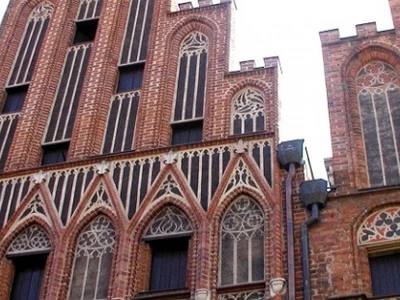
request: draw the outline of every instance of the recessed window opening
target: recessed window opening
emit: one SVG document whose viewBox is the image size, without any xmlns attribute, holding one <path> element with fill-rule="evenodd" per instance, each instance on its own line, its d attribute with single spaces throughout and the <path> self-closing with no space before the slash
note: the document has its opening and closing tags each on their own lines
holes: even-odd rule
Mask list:
<svg viewBox="0 0 400 300">
<path fill-rule="evenodd" d="M 41 254 L 13 257 L 12 260 L 15 267 L 14 277 L 13 282 L 11 293 L 10 300 L 35 300 L 39 299 L 40 291 L 43 279 L 44 272 L 47 258 L 47 253 L 45 254 Z"/>
<path fill-rule="evenodd" d="M 156 240 L 149 242 L 152 253 L 152 257 L 149 288 L 150 291 L 157 291 L 186 288 L 187 259 L 188 255 L 188 246 L 189 238 L 171 238 L 169 239 Z"/>
<path fill-rule="evenodd" d="M 381 256 L 371 257 L 369 258 L 370 264 L 371 278 L 372 282 L 373 296 L 379 296 L 377 297 L 386 296 L 396 296 L 400 295 L 400 253 L 394 253 Z"/>
<path fill-rule="evenodd" d="M 7 95 L 6 99 L 3 106 L 2 113 L 2 114 L 18 112 L 21 111 L 26 97 L 29 86 L 27 85 L 24 85 L 20 86 L 6 89 Z"/>
<path fill-rule="evenodd" d="M 136 64 L 120 67 L 119 70 L 119 77 L 117 89 L 117 93 L 121 93 L 141 88 L 142 84 L 144 70 L 145 64 L 143 63 L 138 63 L 140 64 Z"/>
<path fill-rule="evenodd" d="M 171 124 L 172 130 L 172 136 L 171 145 L 178 145 L 192 143 L 201 142 L 203 137 L 203 120 L 196 120 L 193 121 L 178 123 Z"/>
<path fill-rule="evenodd" d="M 69 147 L 69 142 L 62 142 L 64 143 L 59 143 L 55 144 L 47 145 L 42 146 L 43 150 L 42 165 L 47 165 L 65 162 L 67 159 Z"/>
<path fill-rule="evenodd" d="M 74 41 L 75 42 L 72 43 L 77 44 L 95 41 L 94 40 L 95 38 L 98 25 L 98 19 L 90 19 L 92 20 L 82 21 L 76 22 L 76 29 Z"/>
</svg>

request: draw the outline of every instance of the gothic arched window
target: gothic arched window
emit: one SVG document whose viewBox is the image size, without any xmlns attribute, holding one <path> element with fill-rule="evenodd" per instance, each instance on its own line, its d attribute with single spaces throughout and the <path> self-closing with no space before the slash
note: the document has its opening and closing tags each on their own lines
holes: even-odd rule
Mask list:
<svg viewBox="0 0 400 300">
<path fill-rule="evenodd" d="M 370 186 L 381 186 L 397 184 L 400 182 L 400 159 L 399 155 L 400 143 L 400 98 L 399 79 L 398 72 L 391 66 L 381 61 L 372 61 L 363 67 L 358 73 L 356 78 L 358 102 L 360 111 L 360 118 L 365 149 L 366 161 Z"/>
<path fill-rule="evenodd" d="M 54 8 L 52 4 L 48 2 L 43 2 L 37 6 L 31 14 L 27 24 L 25 30 L 14 64 L 14 66 L 9 79 L 8 86 L 27 84 L 31 81 L 34 69 L 45 34 Z"/>
<path fill-rule="evenodd" d="M 180 144 L 194 142 L 198 142 L 202 140 L 202 133 L 205 95 L 206 91 L 206 84 L 208 57 L 209 42 L 207 37 L 200 32 L 194 31 L 187 35 L 183 40 L 180 47 L 179 59 L 175 91 L 175 95 L 173 116 L 171 125 L 173 129 L 172 144 Z"/>
<path fill-rule="evenodd" d="M 99 216 L 90 223 L 82 232 L 78 239 L 75 253 L 73 269 L 68 299 L 73 300 L 77 299 L 88 300 L 94 300 L 107 299 L 112 265 L 115 248 L 116 233 L 114 228 L 109 219 L 104 216 Z"/>
<path fill-rule="evenodd" d="M 151 249 L 151 262 L 149 284 L 149 290 L 154 291 L 177 289 L 182 289 L 187 287 L 187 264 L 189 240 L 193 232 L 192 225 L 186 215 L 179 209 L 174 206 L 168 206 L 161 210 L 149 225 L 144 234 L 143 239 L 147 242 Z"/>
<path fill-rule="evenodd" d="M 10 300 L 29 299 L 39 299 L 39 295 L 41 291 L 42 282 L 48 254 L 51 250 L 51 243 L 49 237 L 43 228 L 37 224 L 33 224 L 21 232 L 13 241 L 10 245 L 6 253 L 7 257 L 13 262 L 14 270 Z"/>
<path fill-rule="evenodd" d="M 221 286 L 255 282 L 264 280 L 264 215 L 259 205 L 253 200 L 246 196 L 241 196 L 230 205 L 227 210 L 222 219 L 220 230 L 220 249 L 219 272 L 219 285 Z"/>
<path fill-rule="evenodd" d="M 245 88 L 235 95 L 232 104 L 231 129 L 231 134 L 241 134 L 257 132 L 265 130 L 265 106 L 263 97 L 261 93 L 257 90 L 253 88 Z"/>
<path fill-rule="evenodd" d="M 359 228 L 357 234 L 358 245 L 362 246 L 368 250 L 372 250 L 369 258 L 369 262 L 373 296 L 380 297 L 387 297 L 400 294 L 400 276 L 399 272 L 400 266 L 400 250 L 399 246 L 400 238 L 400 206 L 394 206 L 381 209 L 367 216 Z"/>
</svg>

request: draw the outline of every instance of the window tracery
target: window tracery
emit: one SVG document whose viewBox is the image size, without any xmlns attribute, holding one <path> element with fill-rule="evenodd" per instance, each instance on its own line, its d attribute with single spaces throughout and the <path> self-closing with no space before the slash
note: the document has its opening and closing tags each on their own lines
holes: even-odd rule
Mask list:
<svg viewBox="0 0 400 300">
<path fill-rule="evenodd" d="M 390 207 L 376 212 L 367 217 L 364 221 L 360 227 L 358 231 L 358 245 L 365 245 L 388 241 L 400 240 L 400 207 Z"/>
<path fill-rule="evenodd" d="M 148 228 L 145 232 L 144 237 L 153 237 L 171 236 L 175 234 L 188 234 L 193 232 L 193 230 L 190 222 L 186 216 L 182 211 L 177 208 L 173 206 L 167 206 L 153 219 Z"/>
<path fill-rule="evenodd" d="M 12 255 L 25 254 L 38 252 L 51 251 L 51 243 L 49 238 L 47 234 L 41 226 L 35 224 L 30 226 L 20 233 L 14 240 L 9 247 L 7 251 L 7 255 Z"/>
<path fill-rule="evenodd" d="M 231 132 L 233 134 L 240 134 L 256 132 L 265 130 L 265 107 L 263 95 L 257 90 L 253 88 L 249 87 L 244 89 L 238 93 L 236 95 L 233 100 L 232 105 Z"/>
<path fill-rule="evenodd" d="M 109 219 L 104 216 L 99 216 L 90 223 L 83 231 L 78 239 L 75 253 L 73 273 L 71 281 L 68 299 L 73 300 L 77 299 L 88 300 L 98 300 L 107 298 L 112 266 L 112 262 L 115 249 L 116 233 L 114 228 Z"/>
<path fill-rule="evenodd" d="M 259 205 L 250 198 L 246 196 L 241 196 L 230 205 L 222 219 L 220 233 L 220 258 L 219 285 L 227 285 L 252 282 L 264 279 L 264 215 Z"/>
<path fill-rule="evenodd" d="M 365 151 L 369 183 L 370 186 L 380 186 L 398 184 L 400 181 L 400 159 L 399 155 L 400 143 L 400 92 L 398 72 L 393 67 L 382 61 L 372 61 L 363 67 L 358 73 L 356 80 L 357 92 Z"/>
</svg>

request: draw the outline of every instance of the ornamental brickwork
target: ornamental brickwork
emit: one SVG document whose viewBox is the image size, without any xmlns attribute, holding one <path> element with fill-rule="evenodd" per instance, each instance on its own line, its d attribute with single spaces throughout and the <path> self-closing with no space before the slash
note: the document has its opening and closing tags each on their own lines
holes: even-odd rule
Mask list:
<svg viewBox="0 0 400 300">
<path fill-rule="evenodd" d="M 229 0 L 214 4 L 210 1 L 199 1 L 198 6 L 159 0 L 11 0 L 0 30 L 0 109 L 0 220 L 0 299 L 181 299 L 262 299 L 270 297 L 269 282 L 272 278 L 285 277 L 287 272 L 282 179 L 286 174 L 280 169 L 276 152 L 279 140 L 278 125 L 278 78 L 280 70 L 278 57 L 265 58 L 263 67 L 241 63 L 241 70 L 233 72 L 228 69 L 232 38 L 231 28 L 236 6 Z M 31 288 L 23 287 L 26 271 L 38 282 Z M 297 185 L 303 178 L 300 168 L 296 174 Z M 36 261 L 38 266 L 29 265 L 29 261 Z"/>
</svg>

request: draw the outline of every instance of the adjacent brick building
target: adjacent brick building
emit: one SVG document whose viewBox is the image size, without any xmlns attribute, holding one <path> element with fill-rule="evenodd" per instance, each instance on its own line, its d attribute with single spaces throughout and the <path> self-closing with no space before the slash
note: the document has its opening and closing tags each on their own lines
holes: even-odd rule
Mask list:
<svg viewBox="0 0 400 300">
<path fill-rule="evenodd" d="M 341 38 L 338 30 L 320 32 L 324 61 L 330 121 L 333 158 L 326 161 L 332 187 L 327 206 L 322 212 L 319 223 L 310 228 L 311 268 L 311 283 L 314 299 L 398 299 L 400 292 L 399 264 L 400 233 L 398 229 L 400 224 L 400 175 L 399 154 L 400 128 L 400 83 L 399 78 L 400 56 L 400 0 L 389 0 L 395 29 L 377 32 L 375 23 L 356 25 L 357 36 Z"/>
<path fill-rule="evenodd" d="M 3 21 L 0 34 L 0 85 L 1 89 L 0 146 L 0 299 L 249 299 L 258 300 L 270 297 L 269 281 L 289 275 L 291 299 L 296 291 L 301 298 L 301 279 L 297 279 L 300 265 L 287 267 L 286 233 L 286 219 L 282 181 L 288 175 L 280 167 L 277 156 L 278 140 L 278 88 L 279 62 L 276 57 L 264 58 L 265 66 L 257 68 L 253 61 L 241 62 L 239 71 L 229 72 L 229 58 L 232 40 L 231 27 L 235 6 L 231 0 L 223 0 L 217 4 L 202 0 L 196 8 L 190 3 L 176 3 L 169 0 L 11 0 Z M 303 180 L 300 167 L 294 175 L 294 187 Z M 298 215 L 306 217 L 306 210 L 298 203 Z M 295 275 L 299 284 L 295 291 Z"/>
</svg>

